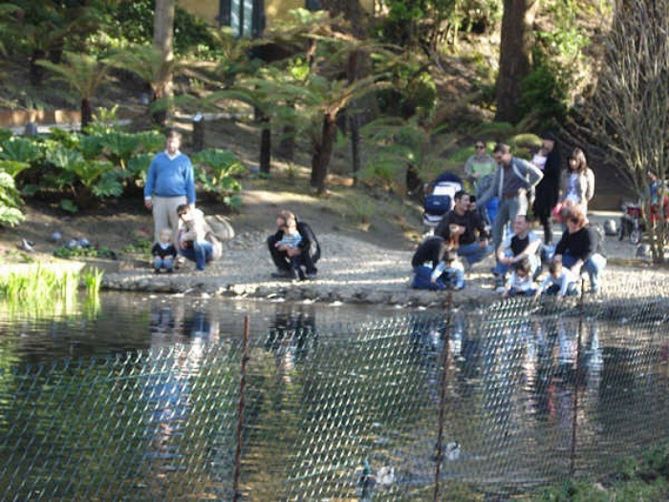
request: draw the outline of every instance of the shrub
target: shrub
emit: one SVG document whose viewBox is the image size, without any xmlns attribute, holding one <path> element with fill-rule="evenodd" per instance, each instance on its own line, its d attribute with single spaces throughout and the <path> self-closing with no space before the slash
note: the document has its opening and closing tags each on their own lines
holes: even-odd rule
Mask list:
<svg viewBox="0 0 669 502">
<path fill-rule="evenodd" d="M 16 189 L 13 177 L 4 171 L 0 171 L 0 225 L 7 226 L 15 226 L 25 219 L 23 214 L 20 210 L 21 200 L 18 192 Z"/>
<path fill-rule="evenodd" d="M 194 164 L 199 164 L 200 168 L 196 170 L 196 176 L 202 187 L 205 192 L 213 194 L 226 205 L 233 207 L 239 202 L 235 198 L 235 194 L 241 190 L 241 183 L 234 177 L 245 172 L 245 167 L 237 157 L 231 151 L 220 149 L 206 149 L 196 153 L 193 157 Z"/>
</svg>

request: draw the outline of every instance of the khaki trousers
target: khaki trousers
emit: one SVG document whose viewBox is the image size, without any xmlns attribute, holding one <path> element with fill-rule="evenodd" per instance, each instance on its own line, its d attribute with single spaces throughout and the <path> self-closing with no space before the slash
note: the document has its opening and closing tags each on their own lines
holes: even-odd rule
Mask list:
<svg viewBox="0 0 669 502">
<path fill-rule="evenodd" d="M 187 203 L 186 196 L 166 197 L 152 196 L 153 207 L 154 231 L 154 242 L 159 242 L 160 231 L 165 228 L 170 228 L 173 233 L 173 240 L 176 248 L 178 249 L 177 236 L 177 232 L 179 225 L 179 219 L 176 212 L 178 206 Z"/>
</svg>

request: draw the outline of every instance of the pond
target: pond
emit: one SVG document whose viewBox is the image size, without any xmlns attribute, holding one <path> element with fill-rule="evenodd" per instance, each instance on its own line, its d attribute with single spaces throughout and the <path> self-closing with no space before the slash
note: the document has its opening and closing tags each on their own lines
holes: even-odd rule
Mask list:
<svg viewBox="0 0 669 502">
<path fill-rule="evenodd" d="M 486 493 L 507 494 L 574 476 L 605 474 L 620 459 L 668 437 L 669 344 L 665 317 L 649 310 L 636 317 L 611 316 L 608 309 L 582 316 L 577 309 L 519 310 L 511 321 L 486 310 L 456 312 L 447 320 L 443 313 L 368 307 L 314 305 L 104 294 L 94 311 L 83 307 L 48 319 L 13 314 L 2 321 L 0 392 L 0 488 L 21 498 L 116 498 L 132 492 L 139 499 L 197 497 L 230 500 L 234 483 L 244 315 L 251 316 L 251 332 L 244 383 L 244 414 L 238 490 L 247 500 L 296 500 L 396 498 L 431 499 L 437 481 L 443 496 L 467 482 Z M 83 358 L 76 362 L 62 362 L 63 358 Z"/>
</svg>

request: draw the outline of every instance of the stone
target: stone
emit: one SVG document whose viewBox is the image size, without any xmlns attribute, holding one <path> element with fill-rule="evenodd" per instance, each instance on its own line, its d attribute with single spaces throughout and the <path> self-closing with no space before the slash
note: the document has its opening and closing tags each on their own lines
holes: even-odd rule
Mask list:
<svg viewBox="0 0 669 502">
<path fill-rule="evenodd" d="M 636 251 L 636 257 L 643 258 L 650 258 L 652 254 L 651 247 L 649 244 L 641 244 L 637 246 Z"/>
<path fill-rule="evenodd" d="M 610 236 L 616 236 L 618 232 L 617 224 L 616 220 L 612 219 L 607 219 L 604 223 L 604 229 L 605 235 Z"/>
</svg>

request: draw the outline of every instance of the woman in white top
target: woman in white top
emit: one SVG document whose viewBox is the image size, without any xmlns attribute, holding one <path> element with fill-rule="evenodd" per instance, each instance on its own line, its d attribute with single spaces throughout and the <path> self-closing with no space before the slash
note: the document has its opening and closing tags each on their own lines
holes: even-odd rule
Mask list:
<svg viewBox="0 0 669 502">
<path fill-rule="evenodd" d="M 572 153 L 569 160 L 568 169 L 562 174 L 561 189 L 561 196 L 560 201 L 564 203 L 568 201 L 573 205 L 580 207 L 584 214 L 587 214 L 588 203 L 594 195 L 595 185 L 595 179 L 594 172 L 588 167 L 586 158 L 584 152 L 579 148 L 575 148 Z"/>
</svg>

